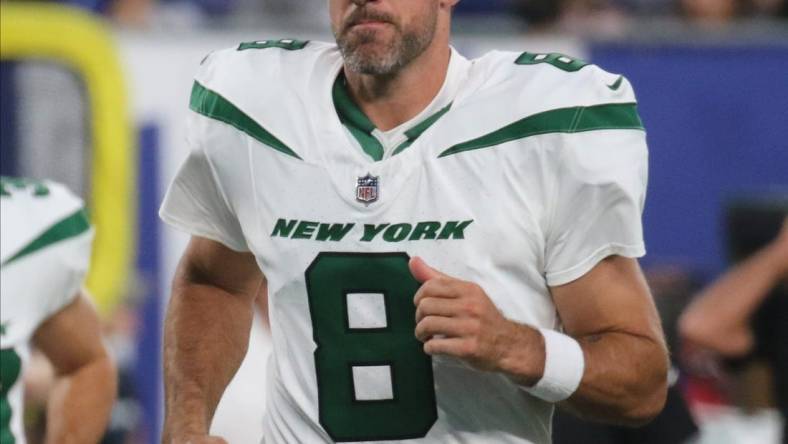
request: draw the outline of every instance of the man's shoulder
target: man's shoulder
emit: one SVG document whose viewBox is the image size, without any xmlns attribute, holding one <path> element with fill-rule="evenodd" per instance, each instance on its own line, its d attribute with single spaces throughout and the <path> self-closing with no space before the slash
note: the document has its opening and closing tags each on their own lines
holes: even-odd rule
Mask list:
<svg viewBox="0 0 788 444">
<path fill-rule="evenodd" d="M 562 108 L 591 106 L 609 103 L 635 103 L 636 99 L 630 83 L 621 75 L 608 72 L 598 66 L 575 57 L 558 53 L 492 51 L 473 61 L 478 93 L 483 94 L 498 91 L 502 98 L 508 97 L 510 101 L 521 97 L 520 103 L 539 103 L 548 108 Z"/>
<path fill-rule="evenodd" d="M 575 58 L 553 53 L 520 53 L 495 51 L 473 61 L 468 82 L 455 101 L 450 114 L 444 117 L 453 130 L 445 138 L 449 147 L 441 153 L 442 157 L 548 134 L 559 135 L 573 138 L 575 133 L 583 133 L 588 137 L 605 134 L 604 129 L 643 130 L 637 110 L 636 100 L 630 84 L 623 76 L 609 73 L 596 66 Z"/>
<path fill-rule="evenodd" d="M 0 182 L 0 204 L 2 208 L 2 242 L 0 248 L 3 265 L 13 262 L 17 258 L 41 249 L 62 239 L 88 231 L 90 227 L 83 208 L 84 202 L 63 185 L 53 181 L 45 180 L 41 181 L 21 178 L 1 177 Z"/>
<path fill-rule="evenodd" d="M 342 65 L 342 58 L 335 44 L 284 39 L 280 40 L 266 40 L 242 43 L 230 48 L 214 52 L 205 59 L 196 74 L 189 105 L 194 112 L 195 128 L 228 123 L 278 151 L 297 157 L 293 150 L 297 146 L 311 145 L 309 122 L 320 118 L 329 99 L 332 84 Z M 223 150 L 217 146 L 210 149 Z"/>
<path fill-rule="evenodd" d="M 3 216 L 22 216 L 28 214 L 34 214 L 40 218 L 49 219 L 58 219 L 83 208 L 83 200 L 62 184 L 51 180 L 40 180 L 16 177 L 2 176 L 0 180 L 0 197 L 4 209 Z"/>
<path fill-rule="evenodd" d="M 292 39 L 271 39 L 246 42 L 213 52 L 204 58 L 195 77 L 195 81 L 213 90 L 227 90 L 234 91 L 238 89 L 251 88 L 258 90 L 269 88 L 278 90 L 287 85 L 298 86 L 298 82 L 307 83 L 311 74 L 327 69 L 342 60 L 336 45 L 322 42 Z"/>
</svg>

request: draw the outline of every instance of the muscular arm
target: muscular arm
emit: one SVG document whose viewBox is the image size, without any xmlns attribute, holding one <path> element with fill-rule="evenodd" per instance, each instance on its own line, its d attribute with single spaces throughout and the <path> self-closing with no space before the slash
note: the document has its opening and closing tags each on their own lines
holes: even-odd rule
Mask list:
<svg viewBox="0 0 788 444">
<path fill-rule="evenodd" d="M 46 442 L 61 444 L 98 442 L 105 431 L 116 395 L 117 379 L 116 371 L 102 343 L 99 319 L 91 304 L 81 295 L 76 300 L 44 322 L 36 331 L 32 342 L 50 359 L 56 372 L 57 378 L 48 402 Z"/>
<path fill-rule="evenodd" d="M 668 356 L 659 318 L 645 280 L 635 260 L 614 256 L 603 260 L 589 273 L 575 281 L 552 289 L 553 298 L 567 334 L 578 340 L 584 353 L 585 369 L 579 389 L 562 405 L 585 418 L 635 425 L 648 421 L 659 413 L 664 405 L 667 387 Z"/>
<path fill-rule="evenodd" d="M 775 241 L 723 275 L 700 293 L 680 318 L 679 327 L 682 337 L 692 343 L 730 357 L 745 355 L 752 347 L 753 339 L 749 324 L 750 319 L 762 302 L 777 283 L 788 276 L 788 222 L 787 220 L 781 234 Z"/>
<path fill-rule="evenodd" d="M 580 343 L 585 359 L 585 371 L 579 388 L 563 405 L 576 413 L 589 419 L 636 426 L 651 419 L 662 409 L 666 397 L 668 358 L 658 316 L 645 281 L 635 260 L 614 256 L 602 261 L 591 271 L 576 281 L 552 289 L 553 298 L 567 334 L 573 337 Z M 532 386 L 543 376 L 545 359 L 544 341 L 537 329 L 504 318 L 478 285 L 451 278 L 431 269 L 418 259 L 410 263 L 415 278 L 425 283 L 416 295 L 417 313 L 416 336 L 425 342 L 425 351 L 430 354 L 446 354 L 464 359 L 478 369 L 505 373 L 523 386 Z"/>
<path fill-rule="evenodd" d="M 165 323 L 164 344 L 165 410 L 164 443 L 184 443 L 207 435 L 213 415 L 224 390 L 238 369 L 246 353 L 253 316 L 254 302 L 260 288 L 265 282 L 252 254 L 233 251 L 219 243 L 193 236 L 177 269 Z"/>
</svg>

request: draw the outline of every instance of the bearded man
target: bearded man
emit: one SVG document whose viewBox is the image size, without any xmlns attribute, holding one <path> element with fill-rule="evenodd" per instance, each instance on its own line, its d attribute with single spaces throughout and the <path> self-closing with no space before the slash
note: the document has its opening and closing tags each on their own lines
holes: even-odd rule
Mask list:
<svg viewBox="0 0 788 444">
<path fill-rule="evenodd" d="M 660 412 L 666 393 L 667 352 L 653 302 L 636 260 L 645 253 L 641 221 L 647 177 L 647 148 L 632 89 L 625 79 L 563 54 L 494 52 L 470 61 L 449 46 L 452 10 L 458 0 L 328 0 L 335 44 L 285 39 L 250 42 L 209 55 L 195 78 L 189 124 L 190 154 L 171 185 L 160 212 L 163 220 L 193 235 L 175 277 L 165 333 L 166 443 L 222 443 L 207 433 L 216 405 L 246 352 L 255 296 L 267 292 L 273 343 L 263 440 L 267 443 L 387 442 L 450 443 L 550 443 L 552 410 L 557 403 L 586 418 L 625 424 L 642 424 Z"/>
</svg>

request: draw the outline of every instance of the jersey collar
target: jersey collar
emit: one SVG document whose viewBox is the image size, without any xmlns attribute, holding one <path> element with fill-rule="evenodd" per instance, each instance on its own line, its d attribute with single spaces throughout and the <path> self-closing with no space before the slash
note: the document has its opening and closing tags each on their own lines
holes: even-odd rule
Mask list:
<svg viewBox="0 0 788 444">
<path fill-rule="evenodd" d="M 451 58 L 445 82 L 438 94 L 426 108 L 414 118 L 398 127 L 384 133 L 378 130 L 374 124 L 356 104 L 351 97 L 347 87 L 346 78 L 341 70 L 334 83 L 332 93 L 335 109 L 343 125 L 357 141 L 366 154 L 375 161 L 381 161 L 385 155 L 385 148 L 379 137 L 400 133 L 404 134 L 405 140 L 396 146 L 391 152 L 392 156 L 400 153 L 409 147 L 426 131 L 448 112 L 455 97 L 459 92 L 461 84 L 466 77 L 471 63 L 452 48 Z"/>
</svg>

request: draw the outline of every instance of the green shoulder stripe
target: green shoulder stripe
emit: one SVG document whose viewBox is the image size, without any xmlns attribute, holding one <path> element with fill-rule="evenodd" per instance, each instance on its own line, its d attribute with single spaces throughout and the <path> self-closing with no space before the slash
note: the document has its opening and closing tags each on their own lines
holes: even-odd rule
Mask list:
<svg viewBox="0 0 788 444">
<path fill-rule="evenodd" d="M 630 129 L 643 130 L 643 125 L 637 112 L 637 105 L 632 102 L 622 104 L 607 104 L 584 107 L 576 107 L 557 109 L 544 112 L 527 117 L 486 135 L 466 142 L 455 145 L 441 153 L 438 157 L 444 157 L 463 152 L 490 147 L 508 142 L 533 136 L 551 133 L 575 133 L 598 130 L 613 129 Z"/>
<path fill-rule="evenodd" d="M 191 93 L 190 108 L 194 111 L 205 116 L 228 124 L 245 133 L 265 145 L 279 152 L 301 160 L 296 153 L 246 114 L 222 96 L 213 91 L 206 88 L 198 82 L 195 82 Z"/>
<path fill-rule="evenodd" d="M 13 256 L 2 263 L 3 267 L 11 263 L 57 242 L 72 238 L 84 233 L 91 228 L 84 210 L 81 209 L 57 223 L 28 244 Z"/>
</svg>

